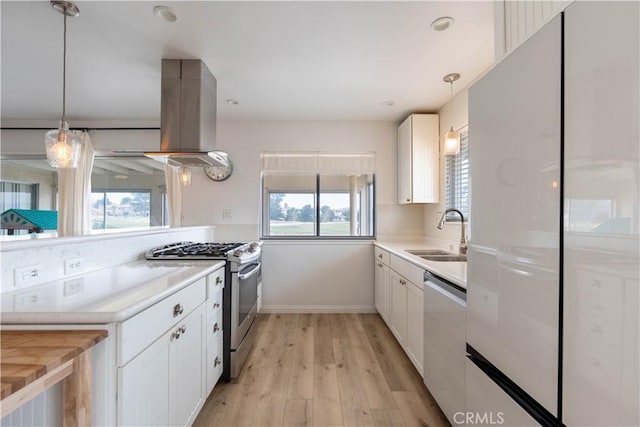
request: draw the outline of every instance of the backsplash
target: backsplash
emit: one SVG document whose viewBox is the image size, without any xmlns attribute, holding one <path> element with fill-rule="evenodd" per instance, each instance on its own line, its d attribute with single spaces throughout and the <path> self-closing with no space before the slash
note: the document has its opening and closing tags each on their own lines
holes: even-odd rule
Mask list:
<svg viewBox="0 0 640 427">
<path fill-rule="evenodd" d="M 214 227 L 202 226 L 198 227 L 165 228 L 147 231 L 66 238 L 59 238 L 5 242 L 0 245 L 1 269 L 0 293 L 8 292 L 18 288 L 22 288 L 116 265 L 142 259 L 145 251 L 153 247 L 177 241 L 212 241 L 214 237 Z"/>
</svg>

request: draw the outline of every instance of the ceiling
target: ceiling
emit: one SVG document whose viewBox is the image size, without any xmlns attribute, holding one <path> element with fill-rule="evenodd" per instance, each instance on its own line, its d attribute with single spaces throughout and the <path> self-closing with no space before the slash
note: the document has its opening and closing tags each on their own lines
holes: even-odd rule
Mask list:
<svg viewBox="0 0 640 427">
<path fill-rule="evenodd" d="M 81 16 L 68 19 L 67 88 L 67 118 L 72 127 L 75 120 L 85 123 L 110 121 L 126 123 L 136 121 L 159 125 L 160 107 L 160 64 L 162 58 L 202 59 L 218 80 L 218 118 L 224 120 L 381 120 L 398 121 L 411 112 L 434 112 L 450 98 L 450 86 L 441 80 L 446 73 L 457 72 L 463 76 L 454 86 L 454 92 L 459 91 L 493 63 L 493 5 L 491 1 L 402 2 L 359 1 L 216 2 L 77 1 Z M 22 120 L 60 120 L 62 99 L 62 16 L 51 8 L 48 1 L 1 1 L 1 101 L 3 125 Z M 153 9 L 158 3 L 172 7 L 179 19 L 174 23 L 163 22 L 154 16 Z M 455 24 L 445 32 L 430 30 L 430 22 L 441 16 L 454 16 Z M 239 100 L 238 106 L 225 103 L 228 98 Z M 395 102 L 391 108 L 381 104 L 388 100 Z"/>
</svg>

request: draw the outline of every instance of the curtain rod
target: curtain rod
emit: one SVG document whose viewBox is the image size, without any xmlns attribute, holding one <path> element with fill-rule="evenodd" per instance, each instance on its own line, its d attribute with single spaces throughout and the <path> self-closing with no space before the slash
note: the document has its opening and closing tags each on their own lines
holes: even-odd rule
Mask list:
<svg viewBox="0 0 640 427">
<path fill-rule="evenodd" d="M 94 128 L 90 127 L 71 127 L 70 130 L 98 131 L 105 130 L 160 130 L 160 127 L 109 127 L 111 128 L 103 127 Z M 0 130 L 51 130 L 51 127 L 1 127 Z"/>
</svg>

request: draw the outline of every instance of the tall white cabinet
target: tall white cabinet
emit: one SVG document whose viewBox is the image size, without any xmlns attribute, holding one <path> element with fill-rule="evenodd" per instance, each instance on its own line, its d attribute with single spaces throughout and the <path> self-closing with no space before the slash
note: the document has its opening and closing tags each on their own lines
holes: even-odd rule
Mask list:
<svg viewBox="0 0 640 427">
<path fill-rule="evenodd" d="M 640 195 L 639 125 L 640 3 L 634 2 L 577 2 L 567 7 L 565 15 L 565 77 L 564 82 L 565 104 L 565 152 L 564 299 L 563 421 L 569 426 L 586 425 L 640 426 L 640 378 L 639 259 Z"/>
<path fill-rule="evenodd" d="M 397 155 L 398 199 L 398 204 L 423 203 L 439 203 L 439 193 L 439 120 L 437 114 L 412 114 L 403 121 L 398 129 Z"/>
</svg>

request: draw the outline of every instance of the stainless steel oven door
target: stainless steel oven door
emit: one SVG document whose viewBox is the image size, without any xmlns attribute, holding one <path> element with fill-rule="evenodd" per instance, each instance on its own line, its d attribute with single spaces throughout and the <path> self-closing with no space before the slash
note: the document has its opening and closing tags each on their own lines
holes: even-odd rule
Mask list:
<svg viewBox="0 0 640 427">
<path fill-rule="evenodd" d="M 232 272 L 231 307 L 231 351 L 237 350 L 252 324 L 257 314 L 257 292 L 258 284 L 261 279 L 261 261 L 240 265 L 237 272 Z"/>
</svg>

